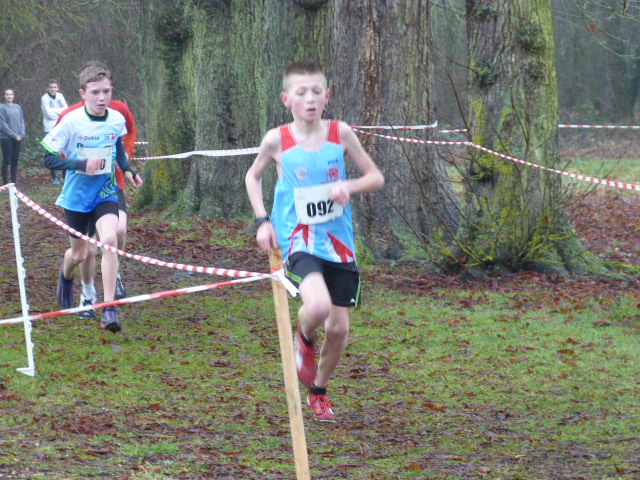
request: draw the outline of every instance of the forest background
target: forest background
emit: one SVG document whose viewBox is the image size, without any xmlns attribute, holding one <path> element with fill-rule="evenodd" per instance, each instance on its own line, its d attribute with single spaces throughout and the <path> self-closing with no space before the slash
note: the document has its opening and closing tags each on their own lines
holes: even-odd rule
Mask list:
<svg viewBox="0 0 640 480">
<path fill-rule="evenodd" d="M 112 66 L 115 77 L 115 95 L 128 102 L 135 113 L 144 138 L 147 119 L 141 73 L 140 1 L 88 0 L 2 0 L 0 22 L 0 87 L 16 89 L 17 102 L 23 106 L 27 123 L 29 145 L 31 151 L 42 136 L 40 98 L 46 91 L 48 78 L 56 78 L 69 103 L 79 100 L 77 74 L 86 60 L 100 58 Z M 638 37 L 640 30 L 638 11 L 630 10 L 626 16 L 614 15 L 626 3 L 617 0 L 590 2 L 567 0 L 554 0 L 552 4 L 556 44 L 559 97 L 562 123 L 615 124 L 637 121 L 640 115 L 640 46 L 631 40 Z M 453 0 L 433 0 L 433 26 L 440 64 L 447 61 L 464 65 L 465 37 L 462 11 L 464 2 Z M 442 71 L 438 71 L 436 83 L 437 111 L 443 123 L 458 126 L 463 123 L 450 83 Z M 461 83 L 465 74 L 463 67 L 453 72 L 456 83 Z"/>
<path fill-rule="evenodd" d="M 495 149 L 539 160 L 571 171 L 625 181 L 639 179 L 637 131 L 560 131 L 561 155 L 554 148 L 558 123 L 637 124 L 638 2 L 606 0 L 549 2 L 537 0 L 447 1 L 217 1 L 187 0 L 142 2 L 0 0 L 1 87 L 13 87 L 27 115 L 29 135 L 18 181 L 20 191 L 58 215 L 54 202 L 59 191 L 41 166 L 39 101 L 49 77 L 57 77 L 70 103 L 78 99 L 76 76 L 86 59 L 99 58 L 113 66 L 117 96 L 130 104 L 152 155 L 163 155 L 193 150 L 256 146 L 266 128 L 288 118 L 278 99 L 280 70 L 295 54 L 307 54 L 310 41 L 331 33 L 332 56 L 322 52 L 336 96 L 332 111 L 349 122 L 424 123 L 439 120 L 441 128 L 473 126 Z M 417 241 L 418 249 L 379 254 L 408 262 L 362 262 L 366 304 L 354 312 L 349 346 L 330 388 L 338 425 L 317 425 L 303 409 L 312 478 L 385 479 L 628 480 L 640 475 L 638 364 L 640 242 L 637 235 L 639 212 L 637 193 L 565 178 L 558 197 L 582 243 L 614 275 L 586 277 L 539 273 L 525 267 L 507 274 L 486 263 L 486 275 L 475 276 L 466 260 L 453 257 L 446 275 L 408 261 L 427 251 L 431 243 Z M 0 351 L 0 478 L 158 480 L 283 479 L 295 476 L 271 292 L 266 282 L 120 307 L 124 330 L 116 337 L 70 315 L 33 322 L 37 375 L 31 378 L 15 371 L 26 362 L 22 325 L 2 327 Z M 239 189 L 228 211 L 215 212 L 216 201 L 185 202 L 187 192 L 203 198 L 218 191 L 216 181 L 244 171 L 251 158 L 199 159 L 142 162 L 148 190 L 140 194 L 125 192 L 133 203 L 127 250 L 184 263 L 264 271 L 267 258 L 256 248 L 250 212 L 237 174 L 231 187 Z M 539 194 L 521 195 L 520 184 L 557 180 L 557 174 L 533 176 L 528 166 L 511 169 L 501 159 L 477 158 L 464 148 L 399 148 L 397 143 L 361 136 L 387 175 L 388 186 L 401 185 L 397 174 L 411 162 L 443 163 L 456 191 L 469 188 L 485 199 L 500 197 L 500 192 L 482 189 L 505 182 L 524 206 Z M 19 209 L 30 313 L 57 311 L 54 295 L 60 257 L 68 241 L 65 232 L 24 205 Z M 209 277 L 127 260 L 121 265 L 129 295 L 211 282 Z M 0 319 L 21 315 L 14 261 L 0 263 Z M 555 82 L 543 82 L 551 53 L 557 54 L 558 92 L 544 90 Z M 13 260 L 14 248 L 7 222 L 0 257 Z M 485 104 L 505 122 L 480 122 Z M 498 63 L 469 64 L 472 51 Z M 299 40 L 269 44 L 269 34 Z M 528 98 L 529 114 L 509 93 Z M 175 172 L 182 185 L 161 184 Z M 544 130 L 543 143 L 526 135 Z M 255 73 L 228 81 L 244 69 Z M 5 212 L 10 209 L 7 195 L 0 197 Z M 555 40 L 550 42 L 550 19 L 555 27 Z M 392 205 L 377 196 L 372 205 Z M 518 55 L 524 63 L 509 64 Z"/>
<path fill-rule="evenodd" d="M 236 2 L 34 1 L 3 0 L 0 86 L 14 88 L 27 116 L 28 134 L 24 156 L 30 161 L 39 162 L 41 129 L 39 101 L 49 78 L 56 78 L 70 103 L 78 100 L 76 77 L 86 59 L 100 58 L 113 67 L 117 97 L 129 102 L 153 156 L 190 151 L 257 146 L 267 128 L 289 120 L 278 99 L 280 71 L 295 58 L 313 56 L 325 64 L 334 99 L 328 113 L 352 124 L 407 124 L 439 122 L 444 128 L 468 128 L 470 133 L 453 138 L 426 131 L 427 140 L 472 140 L 488 148 L 552 168 L 565 167 L 558 156 L 556 123 L 631 123 L 638 118 L 640 60 L 634 40 L 638 33 L 638 5 L 621 1 L 488 2 L 484 1 L 344 2 L 312 1 L 274 2 Z M 354 201 L 361 258 L 376 261 L 427 258 L 440 269 L 455 271 L 467 267 L 550 270 L 573 273 L 603 273 L 602 266 L 582 250 L 564 216 L 568 194 L 558 179 L 465 149 L 417 147 L 363 135 L 362 141 L 389 179 L 384 191 Z M 252 160 L 247 156 L 215 159 L 194 156 L 186 160 L 154 160 L 145 171 L 146 185 L 134 205 L 200 218 L 235 218 L 251 216 L 241 177 Z M 574 142 L 593 137 L 575 133 Z M 274 176 L 270 176 L 264 191 L 269 192 Z"/>
</svg>

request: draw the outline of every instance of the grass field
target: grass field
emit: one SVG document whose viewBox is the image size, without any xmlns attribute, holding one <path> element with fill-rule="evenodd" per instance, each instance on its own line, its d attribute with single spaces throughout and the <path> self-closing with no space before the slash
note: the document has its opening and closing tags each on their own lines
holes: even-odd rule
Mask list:
<svg viewBox="0 0 640 480">
<path fill-rule="evenodd" d="M 530 274 L 469 285 L 421 275 L 412 267 L 365 266 L 365 305 L 354 312 L 349 346 L 329 389 L 340 423 L 316 424 L 303 407 L 312 479 L 434 479 L 611 480 L 640 478 L 640 316 L 638 312 L 639 279 L 601 281 L 551 278 Z M 97 323 L 66 316 L 36 322 L 33 330 L 37 375 L 33 379 L 14 370 L 27 365 L 21 325 L 0 327 L 0 479 L 79 480 L 94 478 L 139 480 L 226 479 L 293 479 L 295 474 L 272 296 L 268 281 L 121 307 L 125 330 L 116 336 L 98 330 Z M 198 265 L 267 270 L 269 266 L 252 245 L 251 232 L 240 222 L 212 222 L 170 219 L 140 211 L 133 214 L 129 251 Z M 31 313 L 56 310 L 53 300 L 57 267 L 66 241 L 64 235 L 21 204 L 21 229 Z M 204 275 L 183 273 L 126 260 L 123 271 L 131 295 L 218 281 Z M 0 264 L 0 319 L 19 315 L 20 305 L 16 287 L 9 221 L 5 215 L 4 262 Z M 54 190 L 43 181 L 24 185 L 25 193 L 53 212 Z M 5 193 L 1 195 L 0 208 L 9 209 Z M 296 300 L 290 302 L 295 320 Z"/>
</svg>

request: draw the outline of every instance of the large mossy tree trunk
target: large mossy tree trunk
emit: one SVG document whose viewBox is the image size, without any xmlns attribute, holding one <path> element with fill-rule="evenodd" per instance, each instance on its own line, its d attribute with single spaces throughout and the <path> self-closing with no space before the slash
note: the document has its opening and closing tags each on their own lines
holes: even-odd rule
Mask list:
<svg viewBox="0 0 640 480">
<path fill-rule="evenodd" d="M 426 0 L 415 0 L 410 2 L 385 1 L 365 2 L 335 2 L 334 20 L 335 36 L 335 60 L 332 84 L 334 88 L 333 105 L 336 116 L 354 125 L 404 125 L 431 123 L 432 99 L 430 95 L 431 80 L 429 50 L 429 14 L 430 2 Z M 431 148 L 422 145 L 417 147 L 409 144 L 362 134 L 360 138 L 366 150 L 370 153 L 385 175 L 387 182 L 383 190 L 354 200 L 356 216 L 367 220 L 357 224 L 367 246 L 377 260 L 400 258 L 403 254 L 403 245 L 410 237 L 435 238 L 437 231 L 455 232 L 458 224 L 458 198 L 451 185 L 444 164 Z M 407 131 L 381 132 L 401 136 Z M 423 138 L 428 139 L 431 134 L 428 130 Z"/>
<path fill-rule="evenodd" d="M 470 67 L 468 80 L 469 120 L 473 143 L 539 165 L 555 168 L 559 162 L 557 133 L 558 109 L 551 0 L 467 0 L 468 58 Z M 601 272 L 602 268 L 598 261 L 582 248 L 565 214 L 560 176 L 514 162 L 474 148 L 469 148 L 466 170 L 463 216 L 459 238 L 471 262 L 487 267 L 505 267 L 516 269 L 532 264 L 538 268 L 566 273 Z"/>
<path fill-rule="evenodd" d="M 144 72 L 150 118 L 149 140 L 155 155 L 184 151 L 256 147 L 268 129 L 292 119 L 280 100 L 281 74 L 288 64 L 305 57 L 318 59 L 325 67 L 329 83 L 334 93 L 327 115 L 353 124 L 426 123 L 430 107 L 428 43 L 429 4 L 428 0 L 353 2 L 318 0 L 282 0 L 215 2 L 176 0 L 168 10 L 165 3 L 145 2 L 142 25 L 146 62 Z M 443 167 L 428 148 L 410 150 L 396 142 L 362 137 L 363 143 L 385 172 L 388 182 L 384 192 L 354 198 L 359 245 L 366 245 L 375 259 L 398 258 L 402 253 L 401 243 L 394 232 L 404 227 L 398 215 L 424 236 L 433 234 L 437 216 L 454 229 L 457 223 L 456 200 Z M 179 214 L 209 218 L 245 216 L 251 213 L 242 179 L 254 156 L 222 158 L 194 158 L 186 160 L 151 161 L 142 204 L 170 209 Z M 271 195 L 275 171 L 264 185 L 265 197 Z M 452 201 L 442 201 L 444 191 Z M 425 191 L 432 200 L 425 201 Z"/>
<path fill-rule="evenodd" d="M 247 0 L 204 2 L 193 0 L 178 0 L 169 6 L 166 2 L 145 2 L 142 7 L 143 50 L 146 61 L 144 74 L 150 122 L 149 137 L 152 154 L 159 155 L 196 150 L 213 150 L 255 147 L 269 128 L 290 120 L 279 98 L 282 70 L 295 59 L 318 56 L 314 42 L 326 43 L 322 33 L 327 31 L 315 2 L 272 1 L 258 2 Z M 165 209 L 184 216 L 196 215 L 205 218 L 236 217 L 249 214 L 250 208 L 244 186 L 244 174 L 253 160 L 253 155 L 227 157 L 194 157 L 182 160 L 153 160 L 148 162 L 147 182 L 139 205 Z M 264 190 L 268 196 L 272 189 L 274 172 L 270 172 Z"/>
<path fill-rule="evenodd" d="M 197 149 L 223 149 L 257 146 L 268 129 L 291 120 L 280 99 L 283 70 L 295 59 L 319 55 L 315 48 L 318 31 L 325 31 L 326 27 L 314 4 L 309 9 L 305 2 L 297 2 L 236 0 L 232 2 L 195 2 L 190 5 L 193 36 L 194 75 L 192 85 L 195 101 L 195 141 Z M 195 159 L 183 198 L 183 214 L 208 218 L 237 217 L 251 213 L 243 177 L 256 155 L 233 157 L 210 158 L 204 157 Z M 276 169 L 271 169 L 264 185 L 264 193 L 271 198 Z"/>
<path fill-rule="evenodd" d="M 149 152 L 154 155 L 165 155 L 192 150 L 194 146 L 194 127 L 196 120 L 193 109 L 193 96 L 188 86 L 184 72 L 190 70 L 192 37 L 189 21 L 185 15 L 183 2 L 177 1 L 172 3 L 164 2 L 157 4 L 149 2 L 142 5 L 140 17 L 141 27 L 141 38 L 142 84 L 148 118 L 146 128 Z M 191 166 L 189 161 L 164 159 L 148 161 L 145 167 L 145 184 L 136 201 L 136 206 L 148 206 L 157 210 L 173 207 L 182 197 L 182 193 L 186 185 Z"/>
</svg>

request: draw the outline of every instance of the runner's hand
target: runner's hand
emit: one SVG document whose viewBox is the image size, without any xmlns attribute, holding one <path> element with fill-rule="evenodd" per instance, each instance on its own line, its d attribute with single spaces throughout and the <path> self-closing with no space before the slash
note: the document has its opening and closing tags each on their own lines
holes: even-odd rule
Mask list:
<svg viewBox="0 0 640 480">
<path fill-rule="evenodd" d="M 103 160 L 101 158 L 97 157 L 91 157 L 87 159 L 86 169 L 85 173 L 89 175 L 94 175 L 100 168 Z"/>
<path fill-rule="evenodd" d="M 140 188 L 143 184 L 144 183 L 142 177 L 138 174 L 135 175 L 131 172 L 129 171 L 125 173 L 125 179 L 130 186 L 134 188 Z"/>
<path fill-rule="evenodd" d="M 267 252 L 272 248 L 278 248 L 277 236 L 274 228 L 271 222 L 269 221 L 262 223 L 256 232 L 256 238 L 257 242 L 261 249 Z"/>
<path fill-rule="evenodd" d="M 330 198 L 335 202 L 343 206 L 344 206 L 349 202 L 350 194 L 349 190 L 346 184 L 341 182 L 331 188 L 331 194 Z"/>
</svg>

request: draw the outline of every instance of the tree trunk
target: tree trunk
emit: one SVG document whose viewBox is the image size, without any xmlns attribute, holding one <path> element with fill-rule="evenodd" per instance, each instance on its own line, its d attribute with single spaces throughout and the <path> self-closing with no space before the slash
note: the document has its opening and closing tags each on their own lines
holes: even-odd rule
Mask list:
<svg viewBox="0 0 640 480">
<path fill-rule="evenodd" d="M 158 154 L 177 151 L 250 147 L 258 145 L 267 129 L 292 119 L 279 99 L 282 72 L 289 63 L 304 57 L 316 58 L 323 64 L 334 95 L 326 116 L 357 124 L 404 123 L 427 123 L 430 110 L 428 40 L 429 4 L 428 0 L 355 2 L 313 0 L 206 2 L 179 0 L 168 12 L 165 4 L 145 3 L 144 28 L 155 30 L 144 37 L 146 49 L 145 85 L 151 102 L 149 140 Z M 368 246 L 376 259 L 399 258 L 403 251 L 398 237 L 411 228 L 420 236 L 435 235 L 443 220 L 447 231 L 455 231 L 458 219 L 457 199 L 449 183 L 443 164 L 428 147 L 410 148 L 405 144 L 363 136 L 361 141 L 386 173 L 388 183 L 384 192 L 353 199 L 359 244 Z M 153 161 L 144 199 L 147 205 L 165 207 L 168 202 L 179 214 L 206 217 L 237 217 L 250 212 L 242 178 L 254 156 L 211 159 L 207 157 L 176 161 Z M 268 206 L 273 184 L 273 176 L 263 185 Z M 167 124 L 154 121 L 173 111 L 177 114 Z M 162 94 L 170 88 L 170 98 Z"/>
<path fill-rule="evenodd" d="M 333 70 L 330 82 L 334 90 L 332 103 L 335 116 L 353 125 L 375 125 L 422 124 L 431 122 L 432 100 L 430 94 L 431 78 L 429 60 L 429 0 L 405 2 L 379 0 L 374 2 L 334 2 L 335 49 Z M 451 186 L 444 164 L 431 147 L 417 146 L 367 135 L 359 135 L 364 147 L 370 153 L 385 175 L 387 183 L 382 191 L 353 199 L 357 230 L 375 259 L 397 259 L 403 255 L 404 244 L 412 236 L 418 236 L 420 240 L 434 238 L 439 230 L 456 231 L 458 220 L 458 199 Z M 402 136 L 406 131 L 382 132 Z M 428 131 L 424 138 L 431 138 L 432 133 Z"/>
<path fill-rule="evenodd" d="M 151 106 L 149 140 L 156 155 L 194 150 L 211 150 L 256 147 L 268 129 L 291 119 L 279 98 L 282 72 L 294 59 L 317 55 L 314 41 L 324 41 L 320 32 L 327 31 L 327 26 L 321 23 L 324 17 L 318 10 L 324 2 L 251 1 L 247 0 L 201 2 L 194 0 L 179 0 L 169 10 L 166 3 L 144 2 L 143 9 L 146 13 L 142 31 L 148 31 L 145 56 L 149 61 L 145 70 L 146 87 Z M 195 215 L 205 218 L 237 217 L 248 214 L 250 208 L 244 186 L 244 174 L 253 160 L 253 155 L 229 157 L 196 157 L 189 159 L 150 162 L 151 167 L 143 204 L 163 208 L 169 206 L 179 215 Z M 168 21 L 178 25 L 179 35 L 163 33 L 163 27 Z M 272 192 L 274 171 L 265 181 L 264 191 L 267 198 Z M 163 112 L 175 114 L 168 120 Z"/>
<path fill-rule="evenodd" d="M 222 149 L 257 146 L 268 129 L 291 120 L 280 99 L 282 71 L 296 58 L 315 55 L 313 34 L 322 18 L 314 8 L 309 9 L 304 2 L 291 3 L 279 1 L 256 2 L 249 0 L 230 2 L 200 2 L 198 7 L 193 7 L 192 23 L 194 34 L 194 81 L 196 124 L 196 147 Z M 211 218 L 243 216 L 251 212 L 244 184 L 244 175 L 256 155 L 238 157 L 200 158 L 195 161 L 184 196 L 185 214 Z M 271 198 L 275 173 L 273 168 L 263 186 L 267 199 Z"/>
<path fill-rule="evenodd" d="M 467 13 L 469 72 L 469 123 L 474 143 L 536 164 L 553 167 L 559 163 L 557 131 L 558 113 L 556 71 L 550 0 L 467 0 Z M 506 160 L 470 147 L 466 171 L 465 199 L 460 239 L 471 262 L 487 267 L 506 267 L 518 269 L 531 264 L 539 268 L 562 272 L 583 273 L 603 270 L 598 261 L 583 249 L 568 221 L 563 206 L 560 176 Z"/>
<path fill-rule="evenodd" d="M 148 113 L 147 137 L 152 155 L 164 155 L 193 150 L 194 144 L 194 126 L 196 121 L 193 110 L 193 97 L 187 83 L 187 79 L 183 72 L 189 71 L 192 36 L 189 20 L 185 16 L 186 1 L 178 0 L 172 3 L 164 2 L 160 4 L 148 2 L 142 3 L 141 16 L 141 35 L 142 81 Z M 136 206 L 148 206 L 155 209 L 163 209 L 171 207 L 181 198 L 191 166 L 191 160 L 165 160 L 147 161 L 145 168 L 145 184 L 136 201 Z"/>
</svg>

